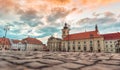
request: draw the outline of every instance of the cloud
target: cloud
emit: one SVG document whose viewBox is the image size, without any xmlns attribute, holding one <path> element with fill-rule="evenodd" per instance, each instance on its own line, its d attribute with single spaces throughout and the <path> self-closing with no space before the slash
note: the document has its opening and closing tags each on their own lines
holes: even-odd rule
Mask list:
<svg viewBox="0 0 120 70">
<path fill-rule="evenodd" d="M 85 10 L 85 8 L 89 9 L 93 7 L 98 7 L 104 5 L 108 5 L 108 4 L 120 2 L 120 0 L 90 0 L 92 1 L 86 0 L 0 0 L 0 8 L 7 12 L 11 11 L 15 10 L 13 11 L 21 10 L 25 11 L 29 9 L 33 9 L 42 13 L 46 12 L 46 13 L 51 11 L 50 10 L 50 9 L 56 7 L 60 7 L 58 6 L 62 7 L 69 8 L 67 9 L 74 8 L 80 8 L 80 6 L 84 8 Z M 43 11 L 44 9 L 44 12 Z"/>
<path fill-rule="evenodd" d="M 119 0 L 90 0 L 92 1 L 86 0 L 77 0 L 83 5 L 104 5 L 117 2 L 120 2 Z"/>
<path fill-rule="evenodd" d="M 10 13 L 9 12 L 18 10 L 20 5 L 19 4 L 17 1 L 18 0 L 0 0 L 0 9 L 6 13 Z"/>
<path fill-rule="evenodd" d="M 105 16 L 110 17 L 114 16 L 115 14 L 111 12 L 105 12 L 105 14 L 104 12 Z"/>
<path fill-rule="evenodd" d="M 114 17 L 117 17 L 114 13 L 110 12 L 105 12 L 101 13 L 95 13 L 91 14 L 94 16 L 91 18 L 85 18 L 81 19 L 76 23 L 81 24 L 105 24 L 117 22 L 117 19 Z M 102 18 L 101 16 L 102 14 Z"/>
<path fill-rule="evenodd" d="M 64 5 L 69 3 L 73 0 L 44 0 L 46 1 L 56 5 Z"/>
<path fill-rule="evenodd" d="M 51 15 L 50 13 L 47 17 L 47 21 L 52 23 L 56 22 L 56 20 L 64 18 L 69 14 L 69 11 L 62 7 L 56 7 L 51 10 Z"/>
<path fill-rule="evenodd" d="M 51 35 L 56 32 L 60 32 L 58 31 L 60 30 L 55 27 L 49 27 L 51 26 L 47 27 L 46 27 L 36 31 L 37 33 L 41 33 L 43 34 L 39 36 L 37 36 L 41 38 L 42 37 L 48 36 Z"/>
<path fill-rule="evenodd" d="M 47 44 L 48 39 L 51 35 L 47 36 L 40 38 L 36 38 L 38 39 L 42 41 L 43 41 L 44 44 Z"/>
<path fill-rule="evenodd" d="M 93 30 L 95 24 L 101 25 L 101 26 L 100 30 L 103 31 L 101 28 L 104 27 L 108 32 L 110 30 L 109 27 L 112 27 L 112 31 L 119 29 L 118 27 L 119 25 L 119 16 L 114 13 L 116 11 L 112 12 L 108 10 L 104 12 L 100 10 L 100 12 L 98 9 L 102 7 L 110 6 L 111 8 L 111 4 L 115 4 L 118 2 L 120 2 L 120 0 L 0 0 L 0 29 L 0 36 L 2 37 L 4 33 L 3 29 L 5 25 L 9 25 L 10 27 L 10 29 L 7 36 L 11 38 L 21 39 L 27 37 L 29 34 L 29 36 L 38 38 L 44 40 L 42 41 L 47 40 L 48 36 L 56 34 L 58 34 L 58 37 L 61 37 L 61 30 L 64 23 L 66 22 L 71 25 L 71 29 L 72 29 L 71 33 L 75 32 L 84 31 L 85 31 L 85 28 L 89 30 Z M 101 13 L 96 12 L 97 10 Z M 117 27 L 117 29 L 114 28 Z M 32 32 L 29 32 L 30 31 Z"/>
<path fill-rule="evenodd" d="M 39 20 L 40 18 L 41 17 L 37 16 L 37 12 L 34 10 L 29 10 L 21 14 L 21 18 L 20 16 L 21 21 L 25 22 L 23 23 L 28 23 L 29 25 L 34 27 L 35 26 L 39 25 L 40 24 L 44 24 Z"/>
</svg>

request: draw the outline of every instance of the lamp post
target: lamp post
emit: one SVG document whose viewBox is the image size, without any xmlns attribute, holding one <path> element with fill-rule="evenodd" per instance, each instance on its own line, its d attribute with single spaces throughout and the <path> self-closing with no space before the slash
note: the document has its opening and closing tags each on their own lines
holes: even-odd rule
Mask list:
<svg viewBox="0 0 120 70">
<path fill-rule="evenodd" d="M 2 50 L 6 49 L 5 48 L 4 46 L 5 44 L 5 39 L 7 35 L 7 31 L 9 30 L 9 26 L 5 26 L 7 27 L 4 27 L 5 35 L 3 37 L 3 45 Z"/>
<path fill-rule="evenodd" d="M 24 49 L 26 52 L 27 48 L 27 41 L 25 39 L 25 47 Z"/>
<path fill-rule="evenodd" d="M 70 46 L 69 43 L 70 45 L 69 38 L 69 37 L 70 25 L 68 25 L 68 53 L 70 50 Z"/>
</svg>

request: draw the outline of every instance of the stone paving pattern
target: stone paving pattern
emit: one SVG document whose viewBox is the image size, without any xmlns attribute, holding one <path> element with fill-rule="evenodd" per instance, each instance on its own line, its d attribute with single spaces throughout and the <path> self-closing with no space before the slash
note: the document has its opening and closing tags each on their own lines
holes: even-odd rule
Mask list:
<svg viewBox="0 0 120 70">
<path fill-rule="evenodd" d="M 91 53 L 75 52 L 36 52 L 26 51 L 22 52 L 18 51 L 10 51 L 8 52 L 0 52 L 0 70 L 120 70 L 120 54 L 118 54 L 112 53 L 114 54 L 108 53 Z"/>
</svg>

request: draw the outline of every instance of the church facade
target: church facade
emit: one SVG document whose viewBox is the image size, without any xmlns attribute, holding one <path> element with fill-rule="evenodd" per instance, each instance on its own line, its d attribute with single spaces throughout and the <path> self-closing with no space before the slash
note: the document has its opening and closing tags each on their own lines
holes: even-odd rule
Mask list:
<svg viewBox="0 0 120 70">
<path fill-rule="evenodd" d="M 94 31 L 83 32 L 81 33 L 69 34 L 69 30 L 70 30 L 68 26 L 67 25 L 66 23 L 62 30 L 62 40 L 63 38 L 62 42 L 62 46 L 61 47 L 63 51 L 69 51 L 73 52 L 73 51 L 88 52 L 103 52 L 104 50 L 104 38 L 99 34 L 97 24 Z"/>
<path fill-rule="evenodd" d="M 47 45 L 50 47 L 48 47 L 49 51 L 61 51 L 61 39 L 60 38 L 56 38 L 52 36 L 48 39 Z"/>
<path fill-rule="evenodd" d="M 63 39 L 59 40 L 60 44 L 59 47 L 60 51 L 71 52 L 110 52 L 114 53 L 116 52 L 120 52 L 120 33 L 116 33 L 104 34 L 100 34 L 98 28 L 97 24 L 95 27 L 95 30 L 91 31 L 84 32 L 72 34 L 69 33 L 70 30 L 68 24 L 67 26 L 66 22 L 62 30 L 62 38 Z M 54 40 L 53 42 L 52 40 L 52 45 L 51 44 L 51 43 L 50 43 L 46 46 L 49 48 L 51 47 L 53 49 L 56 49 L 57 45 L 56 47 L 51 46 L 54 45 L 56 44 L 54 43 L 58 42 Z M 112 43 L 105 43 L 107 42 L 114 42 Z M 50 42 L 50 41 L 49 39 L 48 42 Z M 51 52 L 51 49 L 49 49 L 50 50 Z M 53 51 L 55 50 L 52 50 Z"/>
</svg>

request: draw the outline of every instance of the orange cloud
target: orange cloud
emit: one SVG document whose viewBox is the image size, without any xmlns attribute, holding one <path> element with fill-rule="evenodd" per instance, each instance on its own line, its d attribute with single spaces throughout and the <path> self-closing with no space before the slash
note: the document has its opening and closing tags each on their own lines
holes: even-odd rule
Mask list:
<svg viewBox="0 0 120 70">
<path fill-rule="evenodd" d="M 3 9 L 7 10 L 8 12 L 12 10 L 15 10 L 16 11 L 20 9 L 21 10 L 27 11 L 31 9 L 36 11 L 40 13 L 41 14 L 45 13 L 49 13 L 52 11 L 50 10 L 56 9 L 53 11 L 62 11 L 60 10 L 55 8 L 57 7 L 61 7 L 65 8 L 65 9 L 70 11 L 71 12 L 80 11 L 80 13 L 82 8 L 82 12 L 88 9 L 95 9 L 101 6 L 106 5 L 113 3 L 120 2 L 120 0 L 0 0 L 0 8 Z"/>
<path fill-rule="evenodd" d="M 18 9 L 19 5 L 17 2 L 18 1 L 12 0 L 0 0 L 0 6 L 1 10 L 4 10 L 6 12 L 12 11 L 13 10 Z"/>
<path fill-rule="evenodd" d="M 51 3 L 55 5 L 64 5 L 69 3 L 73 0 L 46 0 L 46 1 Z"/>
<path fill-rule="evenodd" d="M 120 2 L 120 0 L 79 0 L 79 2 L 83 5 L 93 5 L 97 4 L 100 5 L 104 5 L 117 2 Z"/>
</svg>

